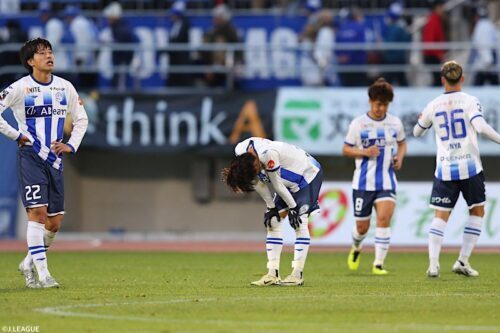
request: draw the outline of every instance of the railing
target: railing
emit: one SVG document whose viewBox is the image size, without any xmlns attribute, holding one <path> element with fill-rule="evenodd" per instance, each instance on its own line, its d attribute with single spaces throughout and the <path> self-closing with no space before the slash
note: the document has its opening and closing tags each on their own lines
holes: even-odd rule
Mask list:
<svg viewBox="0 0 500 333">
<path fill-rule="evenodd" d="M 72 45 L 60 45 L 55 48 L 56 55 L 61 52 L 71 53 L 80 51 L 91 52 L 96 58 L 104 52 L 121 51 L 134 51 L 135 58 L 130 65 L 105 68 L 96 61 L 91 64 L 77 67 L 73 65 L 66 68 L 59 68 L 56 60 L 56 72 L 98 74 L 104 70 L 123 75 L 127 74 L 135 79 L 133 89 L 142 89 L 140 77 L 145 65 L 153 65 L 144 61 L 144 53 L 150 53 L 159 54 L 171 51 L 186 51 L 192 54 L 198 54 L 202 52 L 225 51 L 225 63 L 221 65 L 198 64 L 158 66 L 155 72 L 163 75 L 169 73 L 204 74 L 209 73 L 220 73 L 227 76 L 225 90 L 233 89 L 235 80 L 244 79 L 245 64 L 251 65 L 252 57 L 259 54 L 268 57 L 278 54 L 284 55 L 294 55 L 298 65 L 300 59 L 307 58 L 311 61 L 302 65 L 301 69 L 306 71 L 313 68 L 320 71 L 324 76 L 333 73 L 362 72 L 375 74 L 397 72 L 413 73 L 411 75 L 425 75 L 432 72 L 439 71 L 441 65 L 423 65 L 421 55 L 423 50 L 446 50 L 449 55 L 446 59 L 452 59 L 451 55 L 462 63 L 466 74 L 471 73 L 472 69 L 466 61 L 472 49 L 500 49 L 500 45 L 474 45 L 470 42 L 430 43 L 412 42 L 410 43 L 351 43 L 335 44 L 333 48 L 322 48 L 316 45 L 281 46 L 273 45 L 222 44 L 204 44 L 196 46 L 181 44 L 173 44 L 163 47 L 148 47 L 137 44 L 99 44 L 87 45 L 83 48 Z M 372 52 L 395 51 L 407 50 L 408 60 L 407 64 L 379 64 L 345 65 L 336 63 L 335 51 L 361 51 Z M 0 62 L 0 75 L 11 74 L 22 74 L 26 72 L 25 67 L 11 65 L 3 66 Z M 22 44 L 2 44 L 0 48 L 0 57 L 3 52 L 17 52 Z M 323 54 L 327 60 L 324 66 L 317 65 L 314 52 Z M 243 63 L 237 63 L 235 55 L 238 51 L 243 54 Z M 410 80 L 415 85 L 419 85 L 420 80 Z M 278 63 L 272 63 L 268 66 L 282 66 Z M 498 72 L 499 68 L 495 65 L 492 70 Z"/>
</svg>

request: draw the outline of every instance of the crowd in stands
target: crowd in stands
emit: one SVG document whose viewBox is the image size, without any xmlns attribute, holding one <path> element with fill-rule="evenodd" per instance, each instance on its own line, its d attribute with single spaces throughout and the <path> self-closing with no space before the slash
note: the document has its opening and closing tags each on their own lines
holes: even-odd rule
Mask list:
<svg viewBox="0 0 500 333">
<path fill-rule="evenodd" d="M 369 43 L 399 43 L 406 45 L 412 41 L 408 25 L 411 17 L 405 16 L 404 2 L 397 0 L 390 3 L 382 20 L 383 24 L 375 28 L 368 25 L 360 8 L 347 5 L 339 10 L 332 10 L 332 4 L 326 0 L 288 0 L 276 1 L 254 0 L 247 3 L 251 6 L 266 8 L 273 5 L 300 7 L 306 16 L 305 24 L 299 35 L 299 42 L 304 48 L 310 69 L 302 75 L 302 84 L 309 85 L 365 86 L 372 80 L 374 75 L 382 75 L 394 85 L 405 86 L 409 84 L 405 67 L 409 62 L 409 51 L 406 46 L 399 49 L 393 47 L 385 50 L 357 48 L 351 49 L 341 48 L 342 44 L 363 46 Z M 92 87 L 98 84 L 98 56 L 100 46 L 125 44 L 130 47 L 114 48 L 109 52 L 114 66 L 111 82 L 112 87 L 124 90 L 127 86 L 127 76 L 134 61 L 134 49 L 129 46 L 140 43 L 138 37 L 124 17 L 124 10 L 121 2 L 108 2 L 102 10 L 102 16 L 89 18 L 79 6 L 68 4 L 63 8 L 54 6 L 54 2 L 43 1 L 38 3 L 37 12 L 42 29 L 41 34 L 52 43 L 60 71 L 82 87 Z M 167 55 L 171 70 L 166 77 L 166 85 L 170 87 L 187 87 L 195 85 L 214 87 L 226 85 L 228 78 L 227 73 L 209 68 L 228 68 L 244 64 L 245 60 L 243 51 L 230 52 L 219 46 L 216 50 L 193 52 L 186 50 L 159 50 L 157 57 Z M 475 7 L 470 12 L 472 50 L 469 61 L 474 77 L 472 82 L 476 85 L 499 84 L 497 65 L 497 30 L 484 7 Z M 240 29 L 233 24 L 231 9 L 224 1 L 216 1 L 211 11 L 212 27 L 204 32 L 201 43 L 216 45 L 238 44 L 242 42 Z M 173 1 L 164 13 L 170 21 L 168 44 L 189 44 L 191 23 L 188 13 L 194 1 Z M 446 26 L 445 1 L 432 0 L 429 13 L 421 30 L 421 41 L 427 43 L 448 42 Z M 27 33 L 15 19 L 7 19 L 0 40 L 1 44 L 22 43 L 28 39 Z M 422 63 L 438 68 L 448 57 L 447 49 L 422 49 Z M 18 66 L 17 50 L 5 50 L 2 55 L 2 66 Z M 10 82 L 21 74 L 5 73 L 0 75 L 0 86 Z M 201 65 L 207 68 L 203 73 L 190 73 L 185 69 L 195 65 Z M 433 70 L 431 84 L 437 86 L 441 84 L 439 71 Z M 366 65 L 381 65 L 379 71 L 375 74 L 366 71 Z M 5 1 L 11 5 L 7 9 L 16 7 L 15 0 Z M 395 65 L 400 66 L 398 70 L 383 70 Z M 73 45 L 72 51 L 58 46 Z"/>
</svg>

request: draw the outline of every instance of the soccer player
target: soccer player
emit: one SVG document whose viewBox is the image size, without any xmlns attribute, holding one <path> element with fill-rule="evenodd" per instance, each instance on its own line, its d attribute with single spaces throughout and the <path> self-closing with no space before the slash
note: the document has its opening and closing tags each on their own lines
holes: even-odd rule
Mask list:
<svg viewBox="0 0 500 333">
<path fill-rule="evenodd" d="M 486 123 L 483 117 L 481 105 L 477 98 L 461 91 L 464 80 L 462 66 L 454 60 L 444 63 L 441 69 L 441 81 L 445 89 L 445 93 L 432 100 L 421 113 L 413 131 L 416 137 L 424 135 L 430 127 L 434 126 L 437 148 L 435 177 L 430 202 L 430 207 L 435 209 L 435 216 L 432 221 L 429 231 L 429 257 L 430 263 L 427 273 L 428 277 L 439 277 L 440 272 L 439 257 L 446 225 L 452 210 L 461 192 L 468 205 L 470 215 L 464 229 L 462 245 L 459 257 L 452 267 L 453 272 L 474 278 L 480 274 L 470 266 L 469 259 L 481 232 L 484 211 L 485 197 L 485 190 L 483 170 L 478 147 L 477 133 L 481 134 L 496 143 L 500 143 L 500 135 Z"/>
<path fill-rule="evenodd" d="M 55 61 L 51 44 L 45 39 L 37 38 L 27 41 L 20 50 L 21 62 L 30 74 L 20 79 L 0 93 L 0 114 L 8 108 L 12 109 L 18 125 L 18 129 L 13 128 L 0 115 L 0 133 L 18 142 L 19 149 L 17 157 L 18 165 L 18 178 L 21 196 L 28 218 L 27 235 L 28 255 L 19 265 L 19 270 L 24 275 L 27 288 L 48 288 L 60 286 L 49 273 L 46 253 L 60 227 L 64 214 L 63 153 L 75 154 L 87 129 L 88 119 L 81 101 L 75 89 L 71 83 L 52 74 Z M 68 112 L 73 118 L 73 129 L 67 143 L 63 143 L 63 126 Z M 35 274 L 35 266 L 38 277 L 37 283 Z"/>
<path fill-rule="evenodd" d="M 348 266 L 350 270 L 357 270 L 359 266 L 362 243 L 369 229 L 373 205 L 376 210 L 375 251 L 375 258 L 372 269 L 372 274 L 383 275 L 389 274 L 383 265 L 388 252 L 391 234 L 390 223 L 396 204 L 396 181 L 395 170 L 401 169 L 406 151 L 405 133 L 401 120 L 397 117 L 388 113 L 389 104 L 393 101 L 393 88 L 385 79 L 379 78 L 368 89 L 370 109 L 367 113 L 354 119 L 350 125 L 343 148 L 344 155 L 355 159 L 356 167 L 352 181 L 354 214 L 356 222 L 352 232 L 353 245 L 348 257 Z"/>
<path fill-rule="evenodd" d="M 265 202 L 267 207 L 264 217 L 264 224 L 267 230 L 266 248 L 268 261 L 267 265 L 268 271 L 260 280 L 252 282 L 251 285 L 262 286 L 276 285 L 299 286 L 304 284 L 303 271 L 310 243 L 310 236 L 308 226 L 308 219 L 310 214 L 319 210 L 318 198 L 323 179 L 323 175 L 320 164 L 310 155 L 298 147 L 282 142 L 253 137 L 239 143 L 235 149 L 236 156 L 232 161 L 229 167 L 224 169 L 223 178 L 227 185 L 235 192 L 246 192 L 257 191 Z M 285 218 L 288 214 L 290 224 L 296 233 L 294 252 L 294 259 L 292 263 L 293 272 L 282 281 L 279 271 L 283 240 L 281 219 Z M 273 199 L 273 192 L 277 193 Z"/>
</svg>

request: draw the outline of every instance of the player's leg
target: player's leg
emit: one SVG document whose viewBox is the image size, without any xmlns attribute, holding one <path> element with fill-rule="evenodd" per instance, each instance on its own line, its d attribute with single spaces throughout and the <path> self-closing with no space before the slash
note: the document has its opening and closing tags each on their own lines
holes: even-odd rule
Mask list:
<svg viewBox="0 0 500 333">
<path fill-rule="evenodd" d="M 268 261 L 267 263 L 268 273 L 258 280 L 250 283 L 251 285 L 262 286 L 279 285 L 281 281 L 279 270 L 280 268 L 280 258 L 283 246 L 283 235 L 282 228 L 283 222 L 274 219 L 271 223 L 271 228 L 267 228 L 266 245 L 266 252 Z M 280 212 L 281 219 L 286 218 L 287 212 L 285 209 L 286 205 L 282 199 L 278 196 L 275 196 L 275 203 L 276 207 Z"/>
<path fill-rule="evenodd" d="M 377 194 L 377 198 L 375 201 L 375 207 L 377 214 L 377 221 L 375 235 L 375 259 L 373 264 L 372 273 L 379 275 L 385 275 L 388 273 L 384 268 L 384 262 L 388 252 L 390 243 L 391 233 L 390 223 L 395 209 L 395 193 L 391 191 L 381 191 Z"/>
<path fill-rule="evenodd" d="M 362 241 L 365 239 L 369 229 L 372 210 L 375 198 L 375 191 L 365 191 L 353 190 L 353 204 L 356 223 L 352 231 L 353 244 L 347 259 L 348 268 L 351 270 L 357 270 L 359 266 L 362 247 Z"/>
<path fill-rule="evenodd" d="M 440 269 L 439 258 L 446 227 L 450 215 L 457 201 L 460 191 L 458 184 L 452 181 L 442 181 L 436 178 L 434 180 L 430 203 L 430 207 L 435 209 L 435 215 L 431 223 L 429 230 L 428 246 L 429 258 L 429 267 L 427 271 L 428 277 L 439 277 Z"/>
<path fill-rule="evenodd" d="M 17 158 L 18 166 L 18 175 L 19 187 L 23 204 L 26 209 L 28 221 L 27 226 L 27 239 L 28 253 L 26 257 L 18 266 L 19 271 L 24 275 L 27 288 L 37 288 L 35 267 L 36 267 L 39 278 L 49 275 L 45 253 L 44 236 L 45 224 L 47 220 L 48 190 L 48 181 L 43 162 L 33 151 L 31 147 L 21 147 L 18 152 Z"/>
<path fill-rule="evenodd" d="M 473 277 L 479 276 L 479 273 L 470 266 L 469 259 L 482 231 L 483 218 L 485 214 L 484 206 L 486 199 L 483 172 L 466 180 L 461 181 L 461 190 L 469 208 L 469 217 L 464 229 L 462 245 L 459 257 L 452 268 L 453 272 Z"/>
<path fill-rule="evenodd" d="M 318 200 L 323 180 L 323 174 L 321 169 L 309 185 L 293 195 L 296 202 L 299 207 L 299 211 L 301 222 L 299 228 L 295 230 L 296 237 L 294 247 L 294 258 L 292 262 L 292 273 L 282 281 L 282 285 L 295 286 L 300 286 L 304 284 L 303 272 L 310 245 L 309 218 L 310 214 L 315 214 L 319 212 L 319 207 Z"/>
</svg>

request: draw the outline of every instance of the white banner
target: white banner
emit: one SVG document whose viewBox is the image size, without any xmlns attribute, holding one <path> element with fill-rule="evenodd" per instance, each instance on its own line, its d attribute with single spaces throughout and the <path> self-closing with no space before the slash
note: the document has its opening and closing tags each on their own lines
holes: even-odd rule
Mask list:
<svg viewBox="0 0 500 333">
<path fill-rule="evenodd" d="M 274 136 L 277 141 L 284 141 L 297 145 L 312 154 L 321 155 L 341 155 L 343 143 L 349 125 L 352 119 L 369 111 L 367 88 L 281 88 L 278 93 L 274 118 Z M 424 138 L 414 138 L 412 134 L 413 128 L 417 121 L 419 114 L 432 99 L 443 93 L 443 88 L 402 88 L 396 87 L 394 101 L 390 104 L 389 112 L 399 117 L 404 124 L 408 145 L 408 155 L 435 155 L 434 133 L 428 133 Z M 497 88 L 489 87 L 482 88 L 467 88 L 466 92 L 479 98 L 482 105 L 486 121 L 495 129 L 500 129 L 500 95 Z M 498 145 L 485 139 L 480 139 L 480 147 L 482 155 L 500 155 L 500 149 Z"/>
<path fill-rule="evenodd" d="M 324 182 L 320 196 L 321 213 L 311 218 L 310 224 L 311 238 L 311 245 L 347 245 L 352 244 L 351 232 L 355 223 L 352 206 L 352 190 L 351 183 L 343 182 Z M 428 206 L 432 183 L 418 182 L 402 182 L 398 184 L 396 211 L 392 220 L 392 229 L 391 244 L 408 246 L 419 245 L 427 245 L 428 230 L 435 211 Z M 500 183 L 486 183 L 486 190 L 487 199 L 486 208 L 486 213 L 483 223 L 482 232 L 477 246 L 500 246 L 500 206 Z M 464 200 L 460 197 L 448 223 L 444 238 L 444 245 L 452 245 L 457 246 L 461 245 L 464 226 L 468 216 L 468 210 Z M 375 210 L 373 210 L 370 231 L 363 244 L 374 244 L 374 232 L 376 224 L 375 217 Z M 292 245 L 296 235 L 289 226 L 285 226 L 285 242 Z"/>
</svg>

